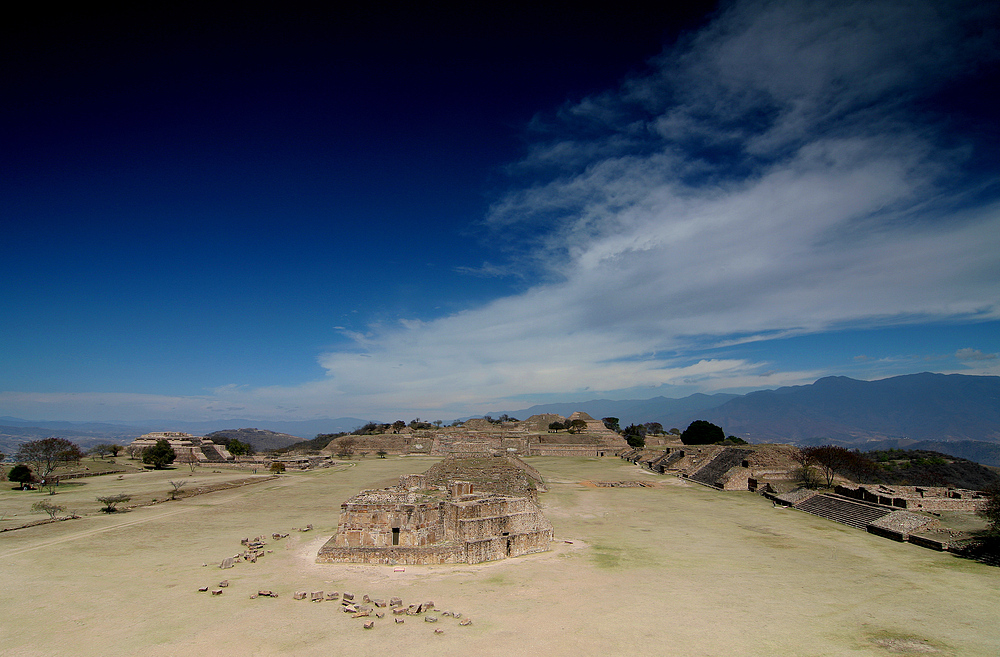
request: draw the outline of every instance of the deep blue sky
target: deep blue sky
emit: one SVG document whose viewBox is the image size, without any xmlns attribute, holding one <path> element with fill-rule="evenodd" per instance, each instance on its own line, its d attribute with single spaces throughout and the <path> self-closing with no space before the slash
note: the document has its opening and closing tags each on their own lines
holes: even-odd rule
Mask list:
<svg viewBox="0 0 1000 657">
<path fill-rule="evenodd" d="M 829 373 L 871 378 L 926 370 L 1000 375 L 1000 255 L 997 14 L 979 3 L 750 2 L 685 4 L 683 9 L 479 8 L 456 12 L 391 9 L 218 13 L 133 10 L 4 18 L 0 73 L 0 205 L 3 320 L 0 324 L 0 415 L 79 420 L 459 416 L 535 399 L 669 396 L 804 383 Z"/>
</svg>

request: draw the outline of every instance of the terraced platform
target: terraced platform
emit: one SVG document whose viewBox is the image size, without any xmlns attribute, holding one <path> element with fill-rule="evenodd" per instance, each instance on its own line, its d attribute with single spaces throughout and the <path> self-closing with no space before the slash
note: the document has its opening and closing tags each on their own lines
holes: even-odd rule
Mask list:
<svg viewBox="0 0 1000 657">
<path fill-rule="evenodd" d="M 794 508 L 831 520 L 863 530 L 872 522 L 889 514 L 893 510 L 850 501 L 845 499 L 825 494 L 819 494 L 811 497 L 795 505 Z"/>
</svg>

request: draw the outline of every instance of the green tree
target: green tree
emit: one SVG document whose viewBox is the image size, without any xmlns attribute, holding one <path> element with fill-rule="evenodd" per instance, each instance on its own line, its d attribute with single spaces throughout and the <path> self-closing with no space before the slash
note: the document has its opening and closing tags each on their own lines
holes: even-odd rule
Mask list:
<svg viewBox="0 0 1000 657">
<path fill-rule="evenodd" d="M 91 448 L 90 453 L 95 456 L 103 460 L 105 456 L 106 456 L 111 452 L 110 445 L 105 443 L 100 443 Z"/>
<path fill-rule="evenodd" d="M 148 448 L 143 452 L 142 461 L 144 464 L 151 465 L 156 469 L 162 469 L 171 464 L 176 458 L 176 454 L 166 439 L 158 439 L 154 446 Z"/>
<path fill-rule="evenodd" d="M 625 428 L 622 432 L 622 434 L 629 446 L 638 449 L 645 447 L 645 438 L 647 431 L 645 426 L 632 424 Z"/>
<path fill-rule="evenodd" d="M 116 457 L 120 454 L 123 449 L 122 445 L 114 444 L 110 444 L 109 447 L 112 457 Z"/>
<path fill-rule="evenodd" d="M 603 422 L 606 428 L 617 433 L 621 433 L 620 422 L 620 418 L 610 416 L 602 418 L 602 422 Z"/>
<path fill-rule="evenodd" d="M 564 423 L 557 421 L 553 422 L 549 423 L 548 427 L 549 431 L 559 431 L 565 429 Z"/>
<path fill-rule="evenodd" d="M 694 420 L 681 435 L 681 442 L 687 445 L 703 445 L 716 443 L 725 439 L 725 434 L 721 427 L 704 420 Z"/>
<path fill-rule="evenodd" d="M 11 468 L 7 476 L 9 481 L 21 484 L 23 486 L 32 482 L 34 478 L 33 472 L 29 466 L 24 464 L 17 464 Z"/>
<path fill-rule="evenodd" d="M 285 472 L 285 463 L 275 461 L 271 463 L 270 467 L 270 471 L 274 474 L 279 474 Z"/>
<path fill-rule="evenodd" d="M 647 435 L 656 435 L 663 434 L 664 432 L 662 425 L 658 422 L 649 422 L 644 424 L 647 430 Z"/>
<path fill-rule="evenodd" d="M 566 423 L 565 426 L 569 433 L 576 433 L 582 431 L 586 429 L 586 422 L 581 419 L 575 419 Z"/>
<path fill-rule="evenodd" d="M 234 456 L 250 456 L 254 454 L 254 449 L 252 445 L 246 442 L 243 442 L 235 438 L 232 438 L 226 441 L 225 446 L 227 451 Z"/>
</svg>

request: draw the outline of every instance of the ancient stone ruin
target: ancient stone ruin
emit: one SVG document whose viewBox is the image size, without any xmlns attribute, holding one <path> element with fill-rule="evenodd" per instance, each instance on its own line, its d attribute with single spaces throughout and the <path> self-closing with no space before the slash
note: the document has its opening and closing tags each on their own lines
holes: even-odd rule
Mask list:
<svg viewBox="0 0 1000 657">
<path fill-rule="evenodd" d="M 319 550 L 317 563 L 423 564 L 478 563 L 548 550 L 553 534 L 552 526 L 535 503 L 540 478 L 536 480 L 517 459 L 505 457 L 456 458 L 450 457 L 422 474 L 402 476 L 398 485 L 380 490 L 365 490 L 342 504 L 337 533 Z M 446 476 L 444 486 L 435 482 Z"/>
</svg>

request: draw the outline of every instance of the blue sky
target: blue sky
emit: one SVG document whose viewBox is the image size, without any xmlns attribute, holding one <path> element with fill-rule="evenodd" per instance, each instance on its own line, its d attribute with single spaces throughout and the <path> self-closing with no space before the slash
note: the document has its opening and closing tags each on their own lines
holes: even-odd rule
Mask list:
<svg viewBox="0 0 1000 657">
<path fill-rule="evenodd" d="M 786 2 L 689 3 L 683 11 L 620 8 L 612 14 L 551 6 L 442 12 L 262 13 L 101 12 L 6 19 L 0 78 L 5 136 L 0 147 L 0 309 L 0 415 L 49 420 L 399 418 L 450 418 L 557 399 L 679 397 L 695 392 L 742 391 L 806 383 L 833 373 L 867 379 L 924 371 L 1000 375 L 1000 35 L 997 10 L 978 2 Z"/>
</svg>

